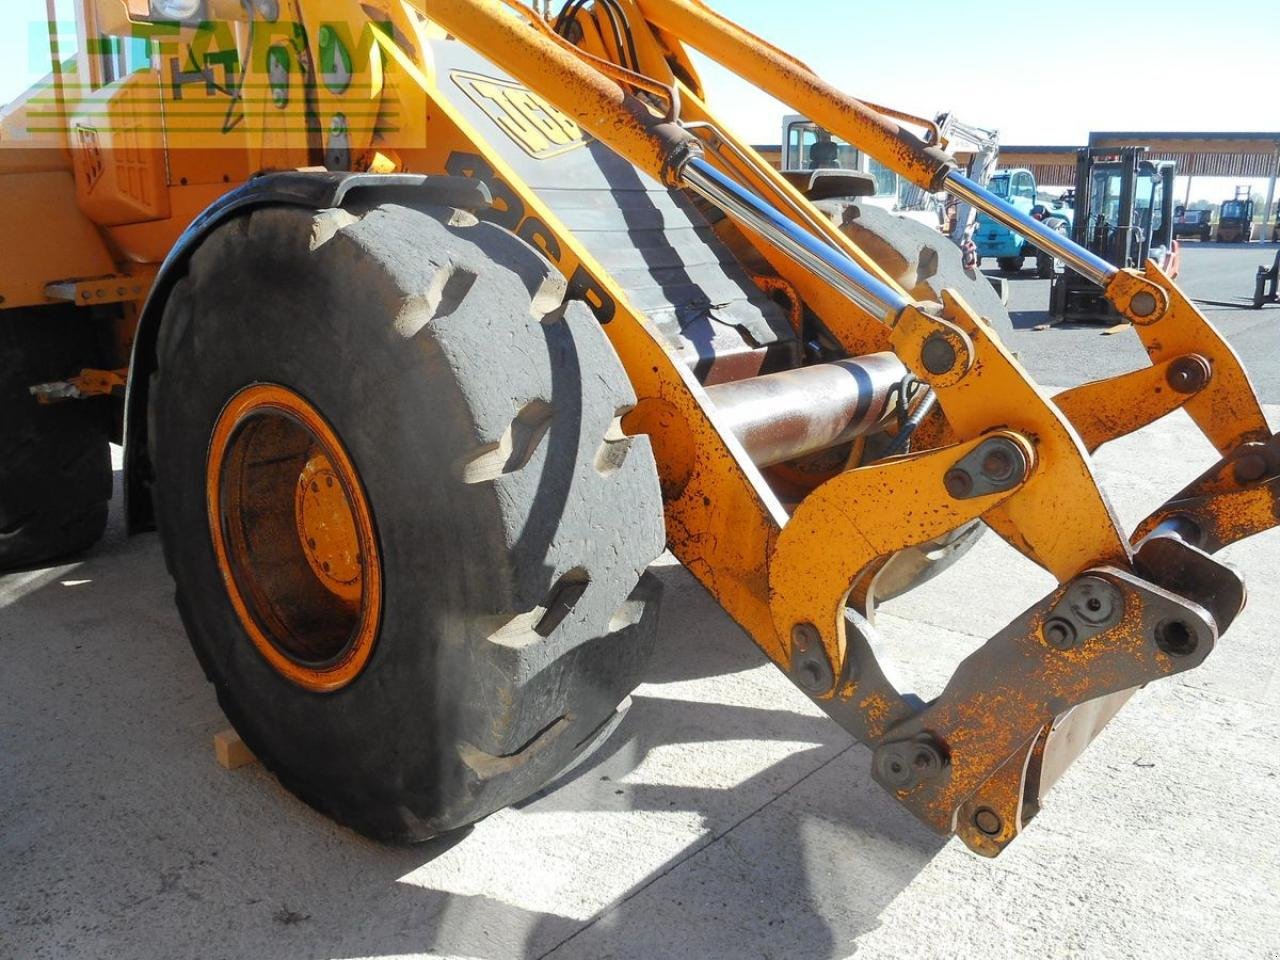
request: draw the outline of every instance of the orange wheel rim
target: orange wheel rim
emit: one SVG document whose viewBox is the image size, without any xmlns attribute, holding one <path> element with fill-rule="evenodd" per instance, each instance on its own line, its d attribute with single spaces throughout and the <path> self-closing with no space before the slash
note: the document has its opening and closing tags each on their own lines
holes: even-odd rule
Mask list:
<svg viewBox="0 0 1280 960">
<path fill-rule="evenodd" d="M 206 487 L 208 518 L 217 564 L 235 614 L 257 650 L 279 674 L 303 688 L 318 692 L 333 692 L 355 681 L 367 664 L 378 634 L 382 601 L 381 565 L 372 515 L 360 478 L 335 431 L 314 407 L 294 391 L 276 384 L 258 384 L 242 389 L 226 404 L 215 426 L 209 447 Z"/>
</svg>

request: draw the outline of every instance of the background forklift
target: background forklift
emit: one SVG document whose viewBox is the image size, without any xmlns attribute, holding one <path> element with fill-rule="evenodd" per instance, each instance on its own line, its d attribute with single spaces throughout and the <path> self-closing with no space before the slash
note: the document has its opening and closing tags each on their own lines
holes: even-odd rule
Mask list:
<svg viewBox="0 0 1280 960">
<path fill-rule="evenodd" d="M 1119 148 L 1085 148 L 1078 151 L 1072 240 L 1119 268 L 1140 267 L 1152 259 L 1173 278 L 1178 274 L 1178 247 L 1172 236 L 1175 163 L 1140 159 L 1148 150 L 1144 146 Z M 1057 321 L 1118 321 L 1122 319 L 1105 297 L 1100 287 L 1068 268 L 1053 280 L 1050 295 L 1050 314 Z"/>
<path fill-rule="evenodd" d="M 1236 187 L 1234 199 L 1223 202 L 1220 208 L 1216 242 L 1251 242 L 1253 238 L 1253 226 L 1254 202 L 1251 196 L 1251 188 L 1247 185 Z"/>
</svg>

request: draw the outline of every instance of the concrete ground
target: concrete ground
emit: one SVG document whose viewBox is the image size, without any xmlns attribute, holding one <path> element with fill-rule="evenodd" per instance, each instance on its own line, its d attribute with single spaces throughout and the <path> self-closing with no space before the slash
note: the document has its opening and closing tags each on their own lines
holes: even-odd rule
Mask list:
<svg viewBox="0 0 1280 960">
<path fill-rule="evenodd" d="M 1055 789 L 1043 813 L 1001 858 L 985 861 L 924 829 L 870 782 L 868 756 L 784 680 L 680 567 L 668 562 L 656 571 L 667 584 L 661 648 L 624 724 L 600 754 L 552 789 L 457 836 L 415 849 L 384 849 L 341 829 L 296 801 L 256 764 L 228 773 L 214 763 L 210 737 L 226 725 L 183 637 L 155 535 L 126 540 L 117 514 L 106 541 L 79 562 L 0 579 L 0 958 L 349 958 L 358 957 L 567 958 L 1084 957 L 1280 958 L 1280 691 L 1274 625 L 1280 614 L 1280 532 L 1236 545 L 1224 554 L 1249 574 L 1251 604 L 1201 669 L 1141 691 Z M 1050 587 L 1049 579 L 990 535 L 964 560 L 925 588 L 885 606 L 881 622 L 897 664 L 924 690 L 936 689 L 959 658 Z M 1179 415 L 1102 450 L 1097 465 L 1124 523 L 1132 525 L 1211 460 L 1210 448 Z M 1069 349 L 1103 359 L 1124 338 L 1057 330 L 1018 335 L 1033 370 Z M 1268 326 L 1242 327 L 1251 363 L 1278 355 L 1280 311 L 1271 311 Z M 1279 378 L 1264 383 L 1270 399 L 1280 400 Z"/>
<path fill-rule="evenodd" d="M 1280 306 L 1272 305 L 1260 310 L 1244 309 L 1244 303 L 1251 303 L 1257 266 L 1272 266 L 1280 244 L 1203 244 L 1193 241 L 1182 243 L 1180 283 L 1246 361 L 1249 370 L 1265 402 L 1280 403 L 1280 337 Z M 1148 361 L 1137 336 L 1130 331 L 1115 335 L 1103 335 L 1099 326 L 1091 324 L 1063 325 L 1047 330 L 1035 329 L 1047 323 L 1050 280 L 1035 280 L 1032 268 L 1010 276 L 988 268 L 988 275 L 1006 277 L 1010 292 L 1008 305 L 1015 330 L 1013 348 L 1029 371 L 1042 383 L 1065 386 L 1120 374 Z M 994 269 L 994 261 L 988 258 L 983 265 Z"/>
</svg>

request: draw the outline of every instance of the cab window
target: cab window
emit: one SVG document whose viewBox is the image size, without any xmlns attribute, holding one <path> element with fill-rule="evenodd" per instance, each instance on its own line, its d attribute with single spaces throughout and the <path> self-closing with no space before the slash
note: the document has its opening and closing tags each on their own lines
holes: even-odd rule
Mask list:
<svg viewBox="0 0 1280 960">
<path fill-rule="evenodd" d="M 788 124 L 783 169 L 792 170 L 837 169 L 860 170 L 860 156 L 857 149 L 810 122 L 802 121 Z"/>
<path fill-rule="evenodd" d="M 1163 207 L 1164 183 L 1158 176 L 1153 179 L 1153 185 L 1151 195 L 1149 219 L 1149 231 L 1152 236 L 1158 236 L 1164 226 L 1163 219 Z"/>
<path fill-rule="evenodd" d="M 1035 201 L 1036 197 L 1035 183 L 1029 173 L 1019 172 L 1012 175 L 1010 184 L 1011 196 Z"/>
<path fill-rule="evenodd" d="M 90 53 L 96 55 L 95 86 L 102 87 L 122 79 L 136 72 L 148 70 L 151 65 L 151 41 L 144 37 L 126 37 L 101 35 L 91 47 Z"/>
<path fill-rule="evenodd" d="M 893 171 L 873 158 L 870 158 L 868 171 L 874 177 L 876 185 L 875 196 L 898 196 L 898 177 Z"/>
</svg>

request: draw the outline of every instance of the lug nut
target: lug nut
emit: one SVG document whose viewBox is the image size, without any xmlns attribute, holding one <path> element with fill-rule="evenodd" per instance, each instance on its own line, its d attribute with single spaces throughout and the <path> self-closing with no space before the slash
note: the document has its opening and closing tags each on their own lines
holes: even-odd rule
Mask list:
<svg viewBox="0 0 1280 960">
<path fill-rule="evenodd" d="M 957 467 L 950 470 L 944 475 L 944 486 L 949 496 L 956 500 L 969 496 L 973 491 L 974 483 L 972 476 L 965 470 Z"/>
<path fill-rule="evenodd" d="M 933 333 L 924 342 L 921 353 L 921 362 L 928 372 L 937 375 L 945 374 L 954 368 L 957 359 L 955 348 L 947 338 L 941 333 Z"/>
<path fill-rule="evenodd" d="M 1056 617 L 1048 620 L 1043 626 L 1042 631 L 1045 641 L 1052 647 L 1058 650 L 1070 650 L 1075 644 L 1077 635 L 1074 625 L 1065 619 Z"/>
</svg>

